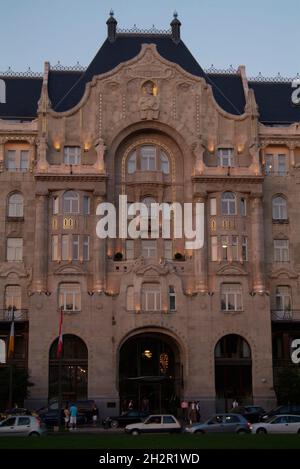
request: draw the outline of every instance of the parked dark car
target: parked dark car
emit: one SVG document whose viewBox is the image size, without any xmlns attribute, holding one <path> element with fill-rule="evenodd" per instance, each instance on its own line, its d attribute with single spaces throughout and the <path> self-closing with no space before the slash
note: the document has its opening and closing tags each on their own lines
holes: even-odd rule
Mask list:
<svg viewBox="0 0 300 469">
<path fill-rule="evenodd" d="M 230 410 L 231 413 L 236 413 L 242 415 L 251 423 L 256 423 L 261 421 L 262 416 L 266 414 L 266 412 L 262 407 L 258 406 L 254 406 L 248 405 L 250 406 L 239 406 Z"/>
<path fill-rule="evenodd" d="M 300 405 L 281 405 L 264 414 L 260 420 L 265 421 L 271 417 L 277 415 L 300 415 Z"/>
<path fill-rule="evenodd" d="M 149 412 L 141 412 L 133 410 L 131 410 L 126 412 L 121 415 L 117 416 L 106 417 L 103 421 L 103 426 L 106 428 L 113 428 L 124 427 L 129 424 L 142 422 L 145 418 L 149 416 Z"/>
<path fill-rule="evenodd" d="M 92 400 L 79 400 L 81 401 L 69 402 L 68 403 L 69 406 L 74 403 L 78 408 L 77 423 L 79 425 L 87 423 L 92 422 L 92 410 L 96 402 Z M 39 410 L 38 413 L 43 423 L 44 423 L 48 426 L 53 426 L 58 424 L 58 401 L 52 401 L 49 405 Z M 63 401 L 62 405 L 61 420 L 61 424 L 64 423 L 64 417 L 63 410 L 67 403 Z"/>
</svg>

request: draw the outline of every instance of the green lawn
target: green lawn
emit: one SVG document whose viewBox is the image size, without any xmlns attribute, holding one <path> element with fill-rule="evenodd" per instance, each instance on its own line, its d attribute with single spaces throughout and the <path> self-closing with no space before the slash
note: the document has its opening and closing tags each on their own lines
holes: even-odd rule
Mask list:
<svg viewBox="0 0 300 469">
<path fill-rule="evenodd" d="M 253 449 L 300 449 L 300 435 L 205 435 L 142 435 L 135 437 L 123 434 L 110 434 L 101 433 L 97 434 L 74 434 L 50 435 L 46 437 L 38 438 L 12 437 L 0 437 L 0 450 L 5 448 L 12 449 L 81 449 L 145 449 L 244 449 L 248 448 Z"/>
</svg>

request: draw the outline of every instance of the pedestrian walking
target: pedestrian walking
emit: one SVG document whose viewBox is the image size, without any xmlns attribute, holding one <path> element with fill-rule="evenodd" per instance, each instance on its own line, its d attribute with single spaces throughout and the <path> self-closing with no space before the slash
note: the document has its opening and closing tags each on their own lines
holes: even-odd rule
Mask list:
<svg viewBox="0 0 300 469">
<path fill-rule="evenodd" d="M 64 416 L 65 429 L 68 429 L 69 425 L 70 417 L 70 412 L 68 406 L 66 405 L 63 412 Z"/>
<path fill-rule="evenodd" d="M 77 419 L 78 409 L 76 405 L 74 404 L 72 404 L 70 408 L 70 430 L 76 430 L 77 428 Z"/>
<path fill-rule="evenodd" d="M 200 402 L 201 401 L 197 401 L 196 404 L 197 421 L 198 422 L 200 422 L 201 417 Z"/>
<path fill-rule="evenodd" d="M 234 409 L 238 407 L 239 405 L 237 400 L 235 398 L 232 404 L 232 408 Z"/>
</svg>

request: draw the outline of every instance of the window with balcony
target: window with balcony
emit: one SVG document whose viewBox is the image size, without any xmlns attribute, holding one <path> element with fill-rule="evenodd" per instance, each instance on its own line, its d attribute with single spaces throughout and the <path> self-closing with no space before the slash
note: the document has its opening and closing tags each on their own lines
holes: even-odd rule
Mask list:
<svg viewBox="0 0 300 469">
<path fill-rule="evenodd" d="M 18 285 L 7 285 L 5 289 L 5 304 L 4 306 L 6 310 L 10 309 L 14 306 L 16 310 L 21 310 L 21 287 Z"/>
<path fill-rule="evenodd" d="M 81 148 L 77 146 L 65 146 L 64 149 L 64 164 L 69 165 L 80 165 L 81 161 Z"/>
<path fill-rule="evenodd" d="M 223 167 L 230 167 L 234 166 L 233 157 L 233 148 L 219 148 L 217 152 L 218 158 L 218 166 Z"/>
<path fill-rule="evenodd" d="M 143 284 L 142 289 L 142 309 L 145 311 L 157 311 L 161 310 L 161 292 L 160 285 L 156 284 Z"/>
<path fill-rule="evenodd" d="M 7 261 L 14 262 L 19 262 L 23 260 L 23 238 L 7 238 Z"/>
<path fill-rule="evenodd" d="M 287 202 L 285 198 L 281 196 L 277 196 L 273 198 L 272 203 L 272 210 L 273 220 L 287 220 Z"/>
<path fill-rule="evenodd" d="M 59 286 L 59 308 L 69 312 L 76 311 L 81 311 L 81 292 L 80 285 L 75 283 L 64 283 Z"/>
<path fill-rule="evenodd" d="M 265 155 L 265 174 L 268 175 L 273 175 L 284 176 L 287 174 L 288 166 L 288 158 L 286 154 L 274 154 L 269 153 Z"/>
<path fill-rule="evenodd" d="M 289 262 L 289 241 L 285 239 L 278 239 L 274 240 L 274 262 Z"/>
<path fill-rule="evenodd" d="M 225 283 L 221 285 L 221 311 L 242 311 L 243 308 L 242 303 L 242 288 L 241 284 L 229 284 Z"/>
<path fill-rule="evenodd" d="M 23 217 L 24 213 L 24 201 L 23 197 L 21 193 L 15 193 L 11 195 L 10 194 L 8 201 L 8 217 L 21 218 Z"/>
<path fill-rule="evenodd" d="M 127 161 L 127 170 L 128 174 L 133 174 L 138 168 L 142 171 L 160 171 L 165 174 L 170 174 L 170 165 L 169 158 L 166 153 L 159 145 L 146 144 L 136 147 L 129 155 Z"/>
<path fill-rule="evenodd" d="M 223 194 L 222 192 L 221 203 L 221 207 L 222 215 L 235 215 L 236 213 L 236 197 L 234 193 L 230 192 L 224 192 Z"/>
<path fill-rule="evenodd" d="M 63 210 L 65 214 L 78 214 L 79 212 L 79 195 L 77 192 L 70 190 L 71 191 L 66 191 L 63 196 Z"/>
<path fill-rule="evenodd" d="M 169 286 L 168 294 L 169 300 L 169 311 L 175 311 L 176 309 L 176 295 L 174 286 Z"/>
<path fill-rule="evenodd" d="M 291 301 L 291 287 L 289 286 L 278 286 L 276 287 L 275 300 L 275 307 L 277 311 L 290 311 L 292 302 Z"/>
<path fill-rule="evenodd" d="M 18 172 L 16 171 L 24 172 L 28 170 L 29 168 L 29 150 L 9 149 L 6 151 L 5 162 L 6 170 L 10 172 Z"/>
</svg>

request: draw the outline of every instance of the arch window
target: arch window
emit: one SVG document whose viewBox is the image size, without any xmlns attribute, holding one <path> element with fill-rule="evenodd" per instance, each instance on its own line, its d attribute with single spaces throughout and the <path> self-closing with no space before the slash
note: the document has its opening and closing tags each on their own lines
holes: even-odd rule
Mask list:
<svg viewBox="0 0 300 469">
<path fill-rule="evenodd" d="M 24 200 L 22 194 L 18 193 L 13 193 L 15 194 L 10 195 L 8 201 L 8 216 L 11 217 L 23 217 L 24 211 Z"/>
<path fill-rule="evenodd" d="M 286 220 L 287 218 L 287 202 L 285 198 L 281 196 L 277 196 L 273 198 L 272 205 L 272 212 L 273 220 Z"/>
<path fill-rule="evenodd" d="M 64 213 L 72 213 L 74 214 L 79 213 L 79 195 L 77 192 L 70 190 L 71 191 L 66 191 L 63 196 L 63 209 Z"/>
<path fill-rule="evenodd" d="M 134 149 L 129 155 L 127 162 L 127 170 L 128 174 L 133 174 L 138 168 L 142 171 L 160 171 L 165 174 L 169 174 L 170 170 L 170 164 L 169 159 L 167 155 L 163 149 L 158 145 L 145 144 L 147 145 L 142 145 Z"/>
<path fill-rule="evenodd" d="M 221 201 L 221 205 L 222 215 L 235 215 L 236 213 L 236 197 L 234 193 L 230 192 L 224 192 L 222 195 Z"/>
<path fill-rule="evenodd" d="M 5 340 L 1 339 L 0 340 L 0 363 L 4 364 L 5 362 L 6 364 L 6 345 Z"/>
<path fill-rule="evenodd" d="M 6 85 L 4 80 L 2 79 L 0 79 L 0 104 L 5 104 L 6 102 Z"/>
</svg>

